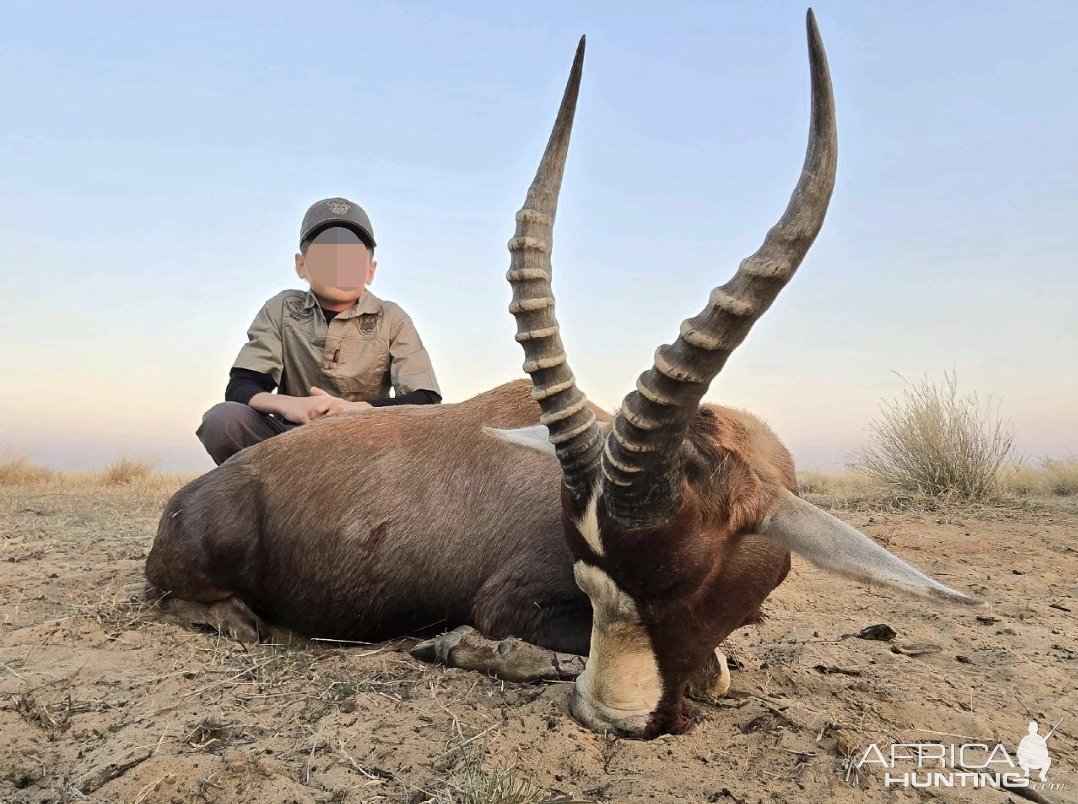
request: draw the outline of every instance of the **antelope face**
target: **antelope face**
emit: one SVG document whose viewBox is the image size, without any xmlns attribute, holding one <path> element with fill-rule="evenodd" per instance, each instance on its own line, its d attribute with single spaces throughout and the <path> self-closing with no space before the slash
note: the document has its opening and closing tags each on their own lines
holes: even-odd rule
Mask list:
<svg viewBox="0 0 1078 804">
<path fill-rule="evenodd" d="M 576 560 L 573 570 L 578 584 L 591 601 L 593 612 L 591 647 L 585 673 L 578 677 L 569 705 L 576 719 L 593 730 L 640 738 L 684 730 L 691 720 L 683 696 L 687 682 L 702 671 L 717 647 L 736 627 L 758 620 L 760 604 L 787 574 L 790 552 L 755 533 L 783 482 L 793 485 L 792 463 L 779 442 L 759 423 L 760 443 L 749 443 L 750 455 L 736 455 L 723 444 L 723 433 L 741 433 L 739 420 L 702 408 L 681 453 L 684 476 L 681 507 L 667 524 L 626 530 L 608 513 L 600 486 L 579 515 L 563 517 L 565 536 Z M 565 493 L 562 504 L 567 511 L 573 500 Z M 754 472 L 744 461 L 755 461 Z"/>
</svg>

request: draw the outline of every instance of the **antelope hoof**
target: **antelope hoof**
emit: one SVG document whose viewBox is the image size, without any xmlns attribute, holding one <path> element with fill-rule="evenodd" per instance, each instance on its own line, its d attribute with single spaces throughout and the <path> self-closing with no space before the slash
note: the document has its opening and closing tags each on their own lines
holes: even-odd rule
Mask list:
<svg viewBox="0 0 1078 804">
<path fill-rule="evenodd" d="M 584 670 L 585 657 L 551 651 L 513 637 L 498 641 L 484 637 L 470 625 L 461 627 L 416 645 L 409 651 L 412 656 L 423 661 L 486 673 L 507 681 L 524 682 L 573 679 Z"/>
</svg>

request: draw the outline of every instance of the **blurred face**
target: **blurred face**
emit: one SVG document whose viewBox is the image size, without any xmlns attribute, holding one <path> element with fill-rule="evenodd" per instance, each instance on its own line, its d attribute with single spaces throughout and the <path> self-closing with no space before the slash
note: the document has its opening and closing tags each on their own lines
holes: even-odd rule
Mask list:
<svg viewBox="0 0 1078 804">
<path fill-rule="evenodd" d="M 355 232 L 343 227 L 331 227 L 318 234 L 309 245 L 305 254 L 296 254 L 295 258 L 297 275 L 308 281 L 313 292 L 323 307 L 345 309 L 362 296 L 366 288 L 373 280 L 377 264 L 372 258 L 371 252 Z"/>
</svg>

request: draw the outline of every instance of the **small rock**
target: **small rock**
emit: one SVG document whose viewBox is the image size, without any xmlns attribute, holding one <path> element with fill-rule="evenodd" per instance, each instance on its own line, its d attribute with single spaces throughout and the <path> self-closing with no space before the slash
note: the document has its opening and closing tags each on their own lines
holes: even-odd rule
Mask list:
<svg viewBox="0 0 1078 804">
<path fill-rule="evenodd" d="M 888 625 L 882 623 L 869 626 L 863 629 L 855 635 L 858 638 L 866 640 L 887 641 L 891 641 L 898 633 Z"/>
<path fill-rule="evenodd" d="M 999 618 L 987 615 L 978 615 L 976 618 L 977 622 L 988 625 L 994 624 L 1000 622 Z"/>
<path fill-rule="evenodd" d="M 966 664 L 973 664 L 972 660 L 968 657 L 963 655 L 956 655 L 956 660 L 961 663 Z"/>
</svg>

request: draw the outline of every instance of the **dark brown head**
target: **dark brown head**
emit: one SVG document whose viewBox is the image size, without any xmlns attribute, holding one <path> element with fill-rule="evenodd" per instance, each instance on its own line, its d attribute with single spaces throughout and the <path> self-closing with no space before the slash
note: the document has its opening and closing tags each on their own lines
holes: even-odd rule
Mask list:
<svg viewBox="0 0 1078 804">
<path fill-rule="evenodd" d="M 491 433 L 510 442 L 557 454 L 563 471 L 563 522 L 577 582 L 593 603 L 593 627 L 587 670 L 578 678 L 570 706 L 577 719 L 594 730 L 646 737 L 685 728 L 683 695 L 686 684 L 733 629 L 760 618 L 760 605 L 789 569 L 789 550 L 795 550 L 826 569 L 864 581 L 895 586 L 917 594 L 969 602 L 966 597 L 931 580 L 835 518 L 799 499 L 791 456 L 771 431 L 751 414 L 700 403 L 728 357 L 792 277 L 821 228 L 834 184 L 838 141 L 827 60 L 812 11 L 807 22 L 812 84 L 812 114 L 808 148 L 801 176 L 786 211 L 755 254 L 743 261 L 732 279 L 714 290 L 705 309 L 682 324 L 675 343 L 658 347 L 652 368 L 642 374 L 610 425 L 598 424 L 568 365 L 554 313 L 550 258 L 552 229 L 581 75 L 584 46 L 582 38 L 551 138 L 509 244 L 512 259 L 508 277 L 514 292 L 511 308 L 542 414 L 539 427 Z"/>
</svg>

